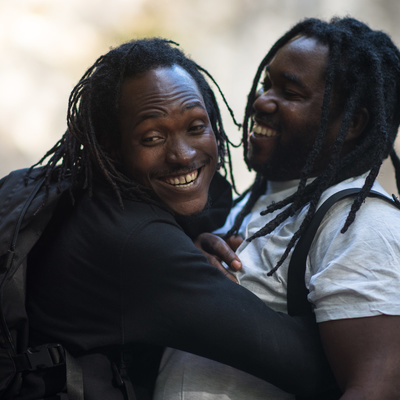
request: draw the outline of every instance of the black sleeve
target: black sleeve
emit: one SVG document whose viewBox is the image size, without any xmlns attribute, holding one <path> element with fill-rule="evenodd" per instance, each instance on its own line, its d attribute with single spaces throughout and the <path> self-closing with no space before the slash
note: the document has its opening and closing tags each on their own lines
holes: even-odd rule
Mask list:
<svg viewBox="0 0 400 400">
<path fill-rule="evenodd" d="M 122 301 L 124 306 L 125 342 L 141 342 L 176 348 L 210 358 L 245 371 L 265 380 L 291 393 L 306 395 L 321 393 L 334 385 L 333 378 L 323 352 L 315 322 L 311 317 L 293 317 L 271 310 L 257 297 L 249 291 L 225 278 L 222 273 L 208 264 L 203 256 L 193 245 L 191 241 L 178 227 L 161 220 L 149 223 L 140 229 L 140 237 L 134 234 L 126 241 L 120 260 L 124 272 L 122 278 Z M 128 282 L 137 281 L 134 291 Z"/>
</svg>

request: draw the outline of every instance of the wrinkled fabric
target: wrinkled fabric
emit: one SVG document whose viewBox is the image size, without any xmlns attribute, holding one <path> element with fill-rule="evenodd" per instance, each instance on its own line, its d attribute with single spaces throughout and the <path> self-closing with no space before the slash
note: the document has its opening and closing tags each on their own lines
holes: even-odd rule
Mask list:
<svg viewBox="0 0 400 400">
<path fill-rule="evenodd" d="M 311 247 L 307 260 L 305 282 L 310 291 L 308 298 L 312 302 L 318 322 L 335 319 L 363 317 L 383 314 L 400 315 L 400 298 L 398 291 L 400 284 L 400 210 L 378 198 L 368 198 L 357 213 L 356 220 L 345 234 L 340 234 L 354 198 L 348 198 L 333 206 L 323 220 Z M 234 400 L 238 399 L 259 400 L 283 400 L 295 397 L 243 372 L 190 354 L 170 349 L 163 357 L 157 383 L 156 400 L 172 400 L 176 399 L 195 400 L 201 399 L 214 400 Z M 250 242 L 244 241 L 237 251 L 243 266 L 242 271 L 236 274 L 240 284 L 253 292 L 273 309 L 287 313 L 287 271 L 292 253 L 272 276 L 266 275 L 280 259 L 292 236 L 298 229 L 307 211 L 306 207 L 274 230 L 271 234 L 255 239 Z M 263 216 L 259 214 L 270 204 L 281 200 L 297 191 L 298 181 L 270 182 L 267 193 L 259 198 L 252 210 L 243 223 L 239 232 L 244 238 L 249 238 L 282 210 Z M 350 179 L 332 187 L 323 193 L 319 205 L 334 193 L 343 189 L 363 186 L 365 176 Z M 247 199 L 243 199 L 232 211 L 223 227 L 216 232 L 220 233 L 227 232 Z M 375 184 L 373 189 L 385 193 L 379 184 Z"/>
</svg>

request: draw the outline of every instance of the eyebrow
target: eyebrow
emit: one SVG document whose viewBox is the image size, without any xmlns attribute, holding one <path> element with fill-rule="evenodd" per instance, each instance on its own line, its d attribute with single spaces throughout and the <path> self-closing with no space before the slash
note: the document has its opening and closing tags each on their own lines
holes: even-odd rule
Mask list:
<svg viewBox="0 0 400 400">
<path fill-rule="evenodd" d="M 190 110 L 197 107 L 201 108 L 206 111 L 207 111 L 206 107 L 198 100 L 191 102 L 188 104 L 183 106 L 181 110 L 181 114 L 182 113 L 186 111 Z"/>
<path fill-rule="evenodd" d="M 206 108 L 201 102 L 196 100 L 196 101 L 191 102 L 188 104 L 181 107 L 180 113 L 182 114 L 185 112 L 195 108 L 198 107 L 202 109 L 208 113 Z M 138 122 L 139 123 L 140 123 L 146 120 L 160 118 L 161 118 L 167 115 L 161 111 L 154 111 L 156 112 L 149 113 L 141 116 Z"/>
<path fill-rule="evenodd" d="M 284 78 L 288 80 L 293 83 L 302 88 L 305 88 L 305 86 L 298 76 L 290 73 L 284 72 L 283 74 Z M 266 71 L 270 76 L 270 65 L 267 65 L 266 67 Z"/>
</svg>

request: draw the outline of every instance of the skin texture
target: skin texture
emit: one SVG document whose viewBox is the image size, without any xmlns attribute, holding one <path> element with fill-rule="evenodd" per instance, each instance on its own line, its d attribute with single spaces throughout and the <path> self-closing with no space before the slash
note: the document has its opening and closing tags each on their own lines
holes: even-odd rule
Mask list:
<svg viewBox="0 0 400 400">
<path fill-rule="evenodd" d="M 321 110 L 325 86 L 325 73 L 327 64 L 328 48 L 314 39 L 302 36 L 293 40 L 281 48 L 266 68 L 264 79 L 258 97 L 254 103 L 253 130 L 249 137 L 248 158 L 249 164 L 255 171 L 260 172 L 270 180 L 280 181 L 298 178 L 314 142 L 320 126 Z M 324 167 L 341 123 L 342 113 L 334 109 L 329 124 L 329 128 L 321 155 L 315 166 L 313 175 L 316 176 Z M 349 133 L 346 142 L 353 142 L 361 131 L 357 124 Z M 360 119 L 359 124 L 365 124 L 364 119 Z"/>
<path fill-rule="evenodd" d="M 254 103 L 254 120 L 262 127 L 277 135 L 270 137 L 260 136 L 253 130 L 249 140 L 249 161 L 256 171 L 265 174 L 269 180 L 282 180 L 298 178 L 319 128 L 323 95 L 325 86 L 324 80 L 328 54 L 328 48 L 312 38 L 299 37 L 281 48 L 267 67 L 266 76 L 261 94 Z M 372 317 L 328 321 L 320 324 L 320 333 L 328 359 L 339 384 L 344 393 L 341 399 L 396 399 L 400 398 L 400 329 L 400 317 L 380 315 Z M 315 176 L 325 168 L 332 143 L 338 133 L 342 115 L 337 110 L 333 110 L 328 133 L 322 151 L 322 155 L 314 170 Z M 349 133 L 345 140 L 344 152 L 351 150 L 368 122 L 368 112 L 364 108 L 356 113 Z"/>
<path fill-rule="evenodd" d="M 260 95 L 254 103 L 254 118 L 259 128 L 255 128 L 249 139 L 249 153 L 250 163 L 255 170 L 264 174 L 271 180 L 283 180 L 297 178 L 319 126 L 324 85 L 323 79 L 327 62 L 328 48 L 312 38 L 300 37 L 280 49 L 267 68 L 267 77 Z M 400 316 L 379 315 L 370 317 L 345 319 L 324 322 L 319 324 L 321 338 L 330 364 L 343 394 L 340 400 L 395 400 L 400 398 Z M 202 236 L 198 241 L 206 243 L 207 252 L 214 254 L 214 262 L 221 259 L 231 263 L 234 259 L 234 253 L 221 244 L 221 240 L 208 234 Z M 345 142 L 345 151 L 351 150 L 368 122 L 368 110 L 362 109 L 355 114 L 351 128 Z M 337 135 L 341 114 L 334 111 L 335 117 L 331 121 L 328 137 L 323 149 L 323 155 L 328 155 L 332 139 Z M 315 171 L 315 176 L 325 165 L 322 157 Z M 267 137 L 256 133 L 261 129 L 275 136 Z"/>
<path fill-rule="evenodd" d="M 195 82 L 185 70 L 178 66 L 170 68 L 160 68 L 143 73 L 140 77 L 128 78 L 123 84 L 118 118 L 121 134 L 121 143 L 118 153 L 128 175 L 144 186 L 153 190 L 172 211 L 184 215 L 200 212 L 206 205 L 209 186 L 216 169 L 217 159 L 217 144 L 202 97 Z"/>
<path fill-rule="evenodd" d="M 338 320 L 319 323 L 321 337 L 329 361 L 339 385 L 344 392 L 341 400 L 356 400 L 361 399 L 376 400 L 380 399 L 393 400 L 400 398 L 400 343 L 399 339 L 400 331 L 400 316 L 393 316 L 382 315 L 374 317 Z"/>
</svg>

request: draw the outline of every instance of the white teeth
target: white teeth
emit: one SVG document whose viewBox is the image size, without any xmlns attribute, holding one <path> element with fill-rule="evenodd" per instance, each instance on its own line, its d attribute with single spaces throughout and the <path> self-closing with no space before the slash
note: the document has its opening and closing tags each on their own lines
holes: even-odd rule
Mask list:
<svg viewBox="0 0 400 400">
<path fill-rule="evenodd" d="M 253 132 L 258 135 L 270 137 L 279 135 L 278 134 L 277 131 L 266 127 L 264 126 L 258 125 L 255 121 L 253 127 Z"/>
<path fill-rule="evenodd" d="M 188 174 L 177 177 L 167 178 L 166 177 L 165 182 L 171 185 L 182 187 L 186 187 L 192 185 L 196 179 L 198 175 L 198 170 L 196 170 Z"/>
</svg>

